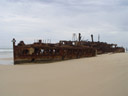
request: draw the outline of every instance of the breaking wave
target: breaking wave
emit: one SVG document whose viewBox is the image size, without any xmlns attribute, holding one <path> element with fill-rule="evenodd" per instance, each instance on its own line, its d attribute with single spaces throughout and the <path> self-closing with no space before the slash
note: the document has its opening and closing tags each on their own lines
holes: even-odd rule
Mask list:
<svg viewBox="0 0 128 96">
<path fill-rule="evenodd" d="M 0 53 L 8 52 L 6 53 L 10 52 L 13 52 L 13 49 L 9 48 L 0 48 Z"/>
</svg>

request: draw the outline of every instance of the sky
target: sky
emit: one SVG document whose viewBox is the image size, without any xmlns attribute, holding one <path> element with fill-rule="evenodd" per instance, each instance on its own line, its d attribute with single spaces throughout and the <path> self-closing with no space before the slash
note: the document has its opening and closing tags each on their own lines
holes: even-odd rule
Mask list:
<svg viewBox="0 0 128 96">
<path fill-rule="evenodd" d="M 105 42 L 118 44 L 120 46 L 128 47 L 128 18 L 127 20 L 128 14 L 128 0 L 0 0 L 0 48 L 11 48 L 12 44 L 11 40 L 14 38 L 16 39 L 17 43 L 23 39 L 26 44 L 30 43 L 34 43 L 33 42 L 40 39 L 45 40 L 49 39 L 53 42 L 57 42 L 60 40 L 72 40 L 72 37 L 73 33 L 77 33 L 75 34 L 81 33 L 82 35 L 82 39 L 85 40 L 91 40 L 90 35 L 93 34 L 94 36 L 94 41 L 97 41 L 98 37 L 98 33 L 100 36 L 100 41 Z"/>
</svg>

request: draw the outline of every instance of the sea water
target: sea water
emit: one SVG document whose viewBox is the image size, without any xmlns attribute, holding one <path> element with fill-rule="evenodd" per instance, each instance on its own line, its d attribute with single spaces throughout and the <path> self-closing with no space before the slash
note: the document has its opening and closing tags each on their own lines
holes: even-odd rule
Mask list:
<svg viewBox="0 0 128 96">
<path fill-rule="evenodd" d="M 0 65 L 13 65 L 13 49 L 9 48 L 0 48 Z"/>
</svg>

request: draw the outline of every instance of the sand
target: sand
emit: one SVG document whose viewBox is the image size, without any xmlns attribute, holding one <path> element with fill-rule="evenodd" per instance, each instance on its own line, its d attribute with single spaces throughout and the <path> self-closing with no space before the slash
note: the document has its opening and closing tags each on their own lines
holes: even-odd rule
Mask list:
<svg viewBox="0 0 128 96">
<path fill-rule="evenodd" d="M 128 96 L 128 53 L 118 53 L 116 54 L 107 54 L 96 56 L 98 57 L 85 58 L 70 60 L 60 62 L 56 62 L 48 64 L 37 64 L 17 65 L 0 65 L 0 96 Z"/>
</svg>

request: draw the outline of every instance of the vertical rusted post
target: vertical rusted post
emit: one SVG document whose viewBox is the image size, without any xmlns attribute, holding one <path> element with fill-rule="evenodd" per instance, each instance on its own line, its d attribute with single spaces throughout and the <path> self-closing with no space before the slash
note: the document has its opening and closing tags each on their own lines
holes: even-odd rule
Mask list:
<svg viewBox="0 0 128 96">
<path fill-rule="evenodd" d="M 78 38 L 80 42 L 81 40 L 81 34 L 79 32 L 79 37 Z"/>
<path fill-rule="evenodd" d="M 14 37 L 12 41 L 13 43 L 13 55 L 14 65 L 15 63 L 15 43 L 16 41 Z"/>
<path fill-rule="evenodd" d="M 100 42 L 100 35 L 98 33 L 98 42 Z"/>
<path fill-rule="evenodd" d="M 93 39 L 93 34 L 91 34 L 91 38 L 92 42 L 94 42 Z"/>
<path fill-rule="evenodd" d="M 40 45 L 42 42 L 42 40 L 39 40 Z"/>
</svg>

